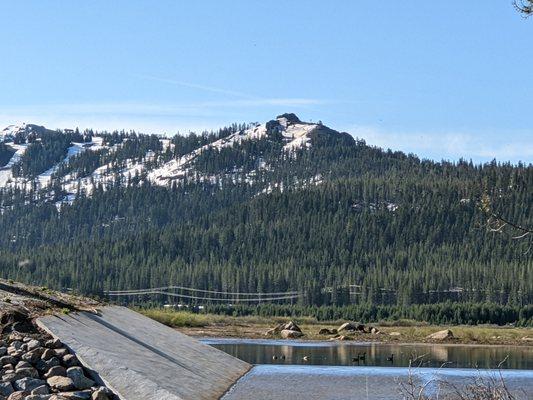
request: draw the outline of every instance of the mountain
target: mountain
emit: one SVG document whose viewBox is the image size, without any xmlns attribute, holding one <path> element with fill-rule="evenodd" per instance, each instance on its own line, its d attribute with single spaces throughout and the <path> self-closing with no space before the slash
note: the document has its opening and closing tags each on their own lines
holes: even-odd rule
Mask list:
<svg viewBox="0 0 533 400">
<path fill-rule="evenodd" d="M 32 124 L 3 130 L 0 156 L 0 274 L 7 278 L 59 288 L 74 288 L 85 293 L 100 293 L 104 290 L 155 287 L 171 284 L 210 290 L 221 289 L 238 292 L 278 292 L 293 290 L 303 293 L 302 306 L 345 306 L 349 304 L 413 307 L 411 305 L 446 302 L 481 303 L 488 302 L 513 307 L 526 307 L 533 302 L 533 261 L 529 240 L 517 241 L 506 235 L 489 232 L 477 202 L 484 192 L 492 197 L 495 209 L 513 221 L 533 225 L 533 165 L 489 163 L 475 166 L 472 162 L 436 162 L 367 145 L 365 141 L 316 123 L 302 122 L 295 114 L 283 114 L 263 124 L 235 124 L 214 132 L 168 137 L 121 131 L 110 132 L 70 129 L 55 132 Z M 531 320 L 531 306 L 523 320 Z"/>
</svg>

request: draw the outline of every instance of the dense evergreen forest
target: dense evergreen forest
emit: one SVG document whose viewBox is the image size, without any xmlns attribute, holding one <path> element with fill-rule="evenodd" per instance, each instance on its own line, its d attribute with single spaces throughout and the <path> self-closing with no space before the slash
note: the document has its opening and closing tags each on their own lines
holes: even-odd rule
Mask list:
<svg viewBox="0 0 533 400">
<path fill-rule="evenodd" d="M 12 157 L 15 152 L 14 150 L 3 143 L 0 143 L 0 168 L 6 166 Z"/>
<path fill-rule="evenodd" d="M 478 201 L 484 193 L 489 195 L 497 212 L 524 225 L 533 225 L 533 166 L 492 163 L 477 165 L 467 161 L 435 162 L 398 152 L 371 147 L 364 142 L 320 125 L 310 134 L 310 146 L 284 152 L 284 143 L 274 123 L 263 139 L 238 141 L 227 147 L 208 146 L 252 125 L 234 125 L 216 132 L 173 137 L 165 147 L 159 137 L 121 132 L 98 134 L 111 147 L 84 152 L 56 169 L 51 195 L 40 196 L 37 189 L 4 188 L 0 193 L 0 272 L 3 277 L 58 288 L 71 288 L 84 293 L 102 295 L 105 290 L 148 288 L 175 284 L 200 289 L 239 292 L 271 292 L 298 291 L 302 295 L 290 309 L 287 305 L 233 306 L 234 313 L 309 314 L 325 319 L 356 317 L 363 319 L 415 318 L 434 322 L 479 323 L 483 322 L 533 324 L 533 255 L 531 239 L 513 240 L 510 235 L 489 232 Z M 17 167 L 17 175 L 39 174 L 63 157 L 73 141 L 90 142 L 96 133 L 88 131 L 73 137 L 60 133 L 30 147 Z M 119 172 L 133 159 L 147 166 L 145 172 L 115 180 L 112 184 L 96 183 L 92 194 L 80 192 L 72 203 L 55 204 L 62 195 L 61 179 L 67 175 L 88 176 L 99 166 Z M 184 156 L 204 146 L 204 150 L 193 157 L 193 167 L 183 179 L 164 186 L 156 185 L 146 178 L 147 171 Z M 153 295 L 152 301 L 173 302 L 177 299 Z M 227 313 L 227 306 L 211 305 L 213 309 Z"/>
</svg>

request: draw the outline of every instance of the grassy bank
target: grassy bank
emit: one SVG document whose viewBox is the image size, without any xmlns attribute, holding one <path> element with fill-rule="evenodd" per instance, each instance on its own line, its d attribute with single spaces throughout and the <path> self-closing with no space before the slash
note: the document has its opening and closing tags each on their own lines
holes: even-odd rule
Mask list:
<svg viewBox="0 0 533 400">
<path fill-rule="evenodd" d="M 361 341 L 396 342 L 430 342 L 426 337 L 435 332 L 445 329 L 451 329 L 455 337 L 450 343 L 481 344 L 533 345 L 533 339 L 527 340 L 523 338 L 533 338 L 533 328 L 502 327 L 490 325 L 469 326 L 465 325 L 431 325 L 410 320 L 399 320 L 382 322 L 368 325 L 379 328 L 380 334 L 358 333 L 350 335 L 350 339 Z M 265 332 L 278 324 L 290 320 L 283 317 L 270 317 L 250 316 L 236 317 L 213 314 L 198 314 L 185 311 L 179 311 L 159 309 L 138 309 L 141 313 L 155 320 L 193 336 L 208 337 L 259 338 L 265 338 Z M 322 328 L 334 329 L 343 324 L 344 320 L 320 322 L 313 318 L 293 318 L 305 334 L 304 340 L 328 340 L 332 335 L 321 335 L 317 332 Z"/>
</svg>

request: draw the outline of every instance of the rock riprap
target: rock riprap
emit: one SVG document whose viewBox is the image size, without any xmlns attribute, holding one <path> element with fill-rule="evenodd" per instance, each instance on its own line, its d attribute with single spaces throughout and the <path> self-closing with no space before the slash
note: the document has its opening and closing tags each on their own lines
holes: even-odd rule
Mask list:
<svg viewBox="0 0 533 400">
<path fill-rule="evenodd" d="M 0 400 L 61 400 L 65 399 L 84 400 L 111 400 L 116 398 L 108 388 L 97 385 L 93 380 L 89 378 L 77 359 L 59 340 L 51 338 L 46 334 L 40 332 L 24 333 L 13 331 L 8 334 L 4 334 L 0 342 L 0 370 L 1 374 L 0 389 Z"/>
</svg>

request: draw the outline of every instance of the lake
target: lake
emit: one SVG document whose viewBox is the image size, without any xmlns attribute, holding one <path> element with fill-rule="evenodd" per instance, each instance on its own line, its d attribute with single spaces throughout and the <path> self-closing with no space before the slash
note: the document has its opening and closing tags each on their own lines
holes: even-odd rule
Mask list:
<svg viewBox="0 0 533 400">
<path fill-rule="evenodd" d="M 444 393 L 451 388 L 445 382 L 461 386 L 472 384 L 475 379 L 499 379 L 499 372 L 494 370 L 499 365 L 507 386 L 512 390 L 518 399 L 533 399 L 533 347 L 429 344 L 394 344 L 343 342 L 317 342 L 274 340 L 222 339 L 205 339 L 204 342 L 252 364 L 254 368 L 237 383 L 231 391 L 224 396 L 224 400 L 286 399 L 289 393 L 309 400 L 328 399 L 358 399 L 379 400 L 401 398 L 399 384 L 406 381 L 410 371 L 416 384 L 426 384 L 426 394 Z M 409 360 L 415 360 L 416 368 L 409 369 Z"/>
</svg>

